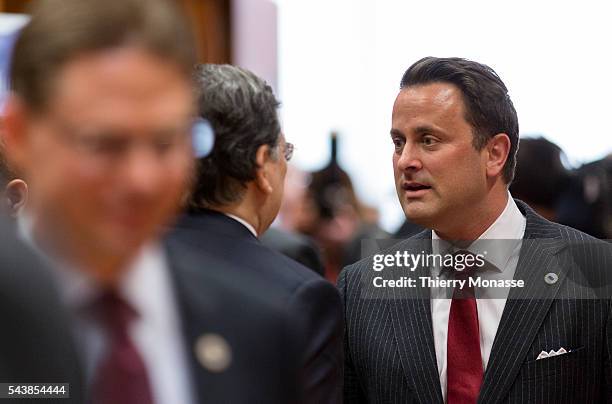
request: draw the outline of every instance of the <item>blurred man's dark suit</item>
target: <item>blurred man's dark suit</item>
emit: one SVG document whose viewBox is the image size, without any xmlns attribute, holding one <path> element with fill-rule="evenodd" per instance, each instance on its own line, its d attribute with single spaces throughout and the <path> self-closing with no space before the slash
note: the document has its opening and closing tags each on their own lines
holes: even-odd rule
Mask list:
<svg viewBox="0 0 612 404">
<path fill-rule="evenodd" d="M 339 294 L 331 284 L 309 269 L 277 252 L 265 247 L 243 224 L 223 214 L 212 211 L 206 211 L 197 214 L 185 216 L 180 219 L 171 238 L 188 243 L 210 254 L 231 264 L 236 281 L 243 283 L 253 275 L 260 280 L 259 284 L 247 285 L 253 288 L 263 284 L 264 292 L 269 296 L 275 305 L 286 310 L 291 328 L 298 330 L 301 362 L 300 371 L 302 401 L 310 403 L 335 403 L 341 401 L 342 381 L 342 312 Z"/>
<path fill-rule="evenodd" d="M 0 383 L 70 383 L 69 389 L 70 399 L 43 400 L 49 402 L 82 404 L 83 400 L 81 370 L 68 324 L 68 317 L 62 308 L 59 296 L 56 292 L 54 281 L 49 272 L 30 250 L 15 239 L 13 232 L 13 224 L 0 217 L 0 318 L 2 318 L 2 330 L 0 334 Z M 31 402 L 32 399 L 1 399 L 2 402 L 12 403 Z"/>
<path fill-rule="evenodd" d="M 479 396 L 478 403 L 595 403 L 612 401 L 611 353 L 612 349 L 612 312 L 610 294 L 612 259 L 609 245 L 576 230 L 547 221 L 522 202 L 516 201 L 527 222 L 515 279 L 525 279 L 525 287 L 511 289 L 497 332 Z M 428 288 L 383 288 L 368 296 L 373 275 L 372 260 L 368 258 L 344 269 L 338 283 L 345 306 L 346 327 L 345 340 L 345 403 L 443 403 L 433 338 L 430 293 Z M 428 230 L 395 246 L 393 250 L 417 254 L 430 251 L 432 233 Z M 541 351 L 558 350 L 562 346 L 571 352 L 558 356 L 536 360 Z M 430 276 L 430 268 L 421 266 L 411 277 Z"/>
</svg>

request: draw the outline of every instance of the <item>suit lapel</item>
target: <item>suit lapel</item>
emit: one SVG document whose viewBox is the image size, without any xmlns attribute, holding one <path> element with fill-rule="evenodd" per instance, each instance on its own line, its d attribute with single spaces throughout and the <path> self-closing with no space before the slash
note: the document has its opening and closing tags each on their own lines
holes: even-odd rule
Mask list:
<svg viewBox="0 0 612 404">
<path fill-rule="evenodd" d="M 525 287 L 512 289 L 509 294 L 493 345 L 479 398 L 479 403 L 501 402 L 514 382 L 529 349 L 566 275 L 567 268 L 558 264 L 557 254 L 564 246 L 557 228 L 538 216 L 526 205 L 517 200 L 517 205 L 526 214 L 527 224 L 514 279 L 524 279 Z M 552 273 L 558 278 L 553 282 L 545 277 Z"/>
<path fill-rule="evenodd" d="M 443 403 L 434 344 L 429 288 L 421 288 L 417 281 L 418 288 L 387 288 L 387 297 L 400 359 L 406 377 L 417 397 L 419 402 L 436 403 Z M 431 252 L 431 232 L 427 231 L 406 242 L 393 249 L 399 251 L 407 251 L 414 254 Z M 412 272 L 393 269 L 395 277 L 400 276 L 408 276 L 419 281 L 418 276 L 429 276 L 431 270 L 427 267 L 422 266 Z"/>
</svg>

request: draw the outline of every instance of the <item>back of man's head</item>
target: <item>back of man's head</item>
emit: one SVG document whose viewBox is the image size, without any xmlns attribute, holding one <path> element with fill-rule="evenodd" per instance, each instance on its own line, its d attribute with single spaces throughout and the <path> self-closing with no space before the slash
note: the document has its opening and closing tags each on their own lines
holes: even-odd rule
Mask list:
<svg viewBox="0 0 612 404">
<path fill-rule="evenodd" d="M 16 42 L 13 53 L 9 79 L 12 89 L 31 109 L 38 110 L 43 109 L 50 98 L 56 76 L 63 66 L 82 54 L 125 46 L 138 46 L 168 61 L 174 62 L 186 75 L 190 74 L 195 62 L 194 48 L 191 33 L 175 4 L 166 0 L 41 0 L 33 3 L 30 22 L 23 29 Z"/>
<path fill-rule="evenodd" d="M 426 57 L 414 63 L 404 74 L 400 84 L 401 89 L 412 86 L 424 85 L 434 83 L 445 83 L 454 85 L 461 91 L 465 109 L 465 119 L 473 127 L 474 147 L 480 151 L 487 143 L 490 138 L 499 133 L 504 133 L 510 138 L 510 148 L 503 172 L 503 177 L 507 185 L 512 181 L 516 164 L 516 156 L 518 145 L 519 128 L 517 114 L 509 95 L 506 87 L 495 71 L 490 67 L 480 63 L 461 58 L 448 58 Z"/>
<path fill-rule="evenodd" d="M 277 113 L 279 103 L 269 85 L 250 71 L 229 65 L 199 65 L 194 74 L 198 93 L 198 107 L 199 115 L 210 123 L 215 133 L 215 145 L 210 155 L 198 160 L 195 184 L 190 203 L 190 210 L 194 211 L 215 206 L 222 206 L 239 202 L 243 196 L 247 183 L 255 179 L 258 166 L 256 160 L 258 149 L 263 145 L 268 145 L 273 152 L 279 141 L 281 131 Z"/>
<path fill-rule="evenodd" d="M 542 137 L 521 139 L 517 156 L 518 160 L 515 178 L 510 188 L 513 195 L 531 205 L 553 210 L 559 198 L 570 182 L 570 173 L 564 166 L 562 161 L 563 152 L 559 146 Z"/>
</svg>

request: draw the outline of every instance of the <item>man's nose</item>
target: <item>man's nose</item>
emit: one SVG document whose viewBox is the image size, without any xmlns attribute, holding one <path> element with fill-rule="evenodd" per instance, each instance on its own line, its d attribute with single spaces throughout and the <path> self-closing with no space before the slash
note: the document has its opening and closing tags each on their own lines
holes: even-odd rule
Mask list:
<svg viewBox="0 0 612 404">
<path fill-rule="evenodd" d="M 415 170 L 419 170 L 423 167 L 421 157 L 422 157 L 418 149 L 418 148 L 406 143 L 403 148 L 397 162 L 397 168 L 401 171 Z"/>
<path fill-rule="evenodd" d="M 141 147 L 131 151 L 128 156 L 123 173 L 123 177 L 124 185 L 134 192 L 144 196 L 154 194 L 157 190 L 162 173 L 160 172 L 163 168 L 160 160 L 154 151 L 149 148 Z"/>
</svg>

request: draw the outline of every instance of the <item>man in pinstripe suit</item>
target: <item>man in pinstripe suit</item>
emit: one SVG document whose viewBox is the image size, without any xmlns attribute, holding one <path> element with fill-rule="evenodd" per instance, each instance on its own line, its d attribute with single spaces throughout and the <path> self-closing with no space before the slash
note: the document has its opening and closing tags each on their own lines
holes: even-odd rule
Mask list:
<svg viewBox="0 0 612 404">
<path fill-rule="evenodd" d="M 345 403 L 541 403 L 612 402 L 610 350 L 612 346 L 612 313 L 609 296 L 611 257 L 609 245 L 570 228 L 548 222 L 522 202 L 513 200 L 507 189 L 513 177 L 518 140 L 518 119 L 504 83 L 490 67 L 464 59 L 427 57 L 415 63 L 405 73 L 393 108 L 391 138 L 394 144 L 393 166 L 398 197 L 408 219 L 429 229 L 394 246 L 390 252 L 415 256 L 436 255 L 464 250 L 478 255 L 478 246 L 486 245 L 485 266 L 472 276 L 501 282 L 522 281 L 524 286 L 498 290 L 470 287 L 470 297 L 459 298 L 456 287 L 449 292 L 436 284 L 419 283 L 419 279 L 447 279 L 450 275 L 438 263 L 415 262 L 412 268 L 397 262 L 381 271 L 375 268 L 376 257 L 369 257 L 343 270 L 338 281 L 345 307 Z M 412 285 L 400 282 L 410 277 L 415 281 Z"/>
</svg>

